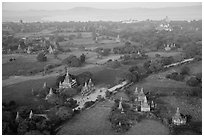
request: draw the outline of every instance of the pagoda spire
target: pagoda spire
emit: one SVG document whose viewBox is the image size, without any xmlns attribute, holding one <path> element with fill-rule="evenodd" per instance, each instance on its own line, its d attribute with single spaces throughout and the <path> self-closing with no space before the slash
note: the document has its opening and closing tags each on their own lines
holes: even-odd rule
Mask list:
<svg viewBox="0 0 204 137">
<path fill-rule="evenodd" d="M 145 93 L 143 91 L 143 86 L 141 89 L 141 93 Z"/>
<path fill-rule="evenodd" d="M 49 95 L 52 95 L 53 93 L 52 88 L 50 88 L 49 93 Z"/>
<path fill-rule="evenodd" d="M 88 85 L 86 81 L 84 87 L 87 88 L 88 88 Z"/>
<path fill-rule="evenodd" d="M 30 119 L 33 117 L 33 113 L 31 109 L 29 116 L 29 120 Z"/>
<path fill-rule="evenodd" d="M 136 86 L 135 91 L 135 93 L 138 94 L 138 88 Z"/>
<path fill-rule="evenodd" d="M 124 110 L 122 106 L 122 96 L 119 103 L 119 105 L 118 109 L 122 110 L 121 111 L 121 113 L 124 113 Z"/>
<path fill-rule="evenodd" d="M 68 66 L 67 68 L 65 80 L 68 82 L 66 83 L 70 83 L 69 79 L 69 75 Z"/>
<path fill-rule="evenodd" d="M 176 114 L 174 114 L 178 117 L 180 117 L 180 111 L 179 107 L 177 107 Z"/>
<path fill-rule="evenodd" d="M 44 88 L 48 87 L 47 86 L 47 83 L 45 81 L 43 87 Z"/>
<path fill-rule="evenodd" d="M 19 112 L 17 112 L 15 120 L 19 120 Z"/>
</svg>

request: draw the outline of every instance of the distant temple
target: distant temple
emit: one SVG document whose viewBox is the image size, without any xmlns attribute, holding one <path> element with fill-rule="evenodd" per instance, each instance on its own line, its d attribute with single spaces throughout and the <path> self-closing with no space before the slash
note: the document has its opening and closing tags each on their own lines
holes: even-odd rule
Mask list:
<svg viewBox="0 0 204 137">
<path fill-rule="evenodd" d="M 67 70 L 65 78 L 63 82 L 60 81 L 59 85 L 59 89 L 70 88 L 72 88 L 76 86 L 77 84 L 76 79 L 71 79 L 69 76 L 68 67 Z"/>
<path fill-rule="evenodd" d="M 160 30 L 171 31 L 173 30 L 169 23 L 170 23 L 170 19 L 166 16 L 166 18 L 162 20 L 161 24 L 155 29 L 162 31 Z"/>
<path fill-rule="evenodd" d="M 139 108 L 140 110 L 145 112 L 150 111 L 150 105 L 148 103 L 146 96 L 143 91 L 143 89 L 142 87 L 140 92 L 138 92 L 138 88 L 136 86 L 135 93 L 135 105 L 134 106 L 136 111 L 138 111 Z"/>
<path fill-rule="evenodd" d="M 187 117 L 181 116 L 179 108 L 177 107 L 176 113 L 172 118 L 172 123 L 176 125 L 182 125 L 186 124 L 186 118 Z"/>
<path fill-rule="evenodd" d="M 116 39 L 116 42 L 119 43 L 120 43 L 120 36 L 118 35 Z"/>
<path fill-rule="evenodd" d="M 48 50 L 50 54 L 53 54 L 55 50 L 55 48 L 54 50 L 50 44 L 50 46 Z"/>
<path fill-rule="evenodd" d="M 47 88 L 47 84 L 48 83 L 44 82 L 43 87 L 43 89 Z"/>
<path fill-rule="evenodd" d="M 85 84 L 82 88 L 81 93 L 83 95 L 87 95 L 91 93 L 91 92 L 95 90 L 95 87 L 91 79 L 90 79 L 88 83 L 88 85 L 86 81 Z"/>
<path fill-rule="evenodd" d="M 28 46 L 27 51 L 26 50 L 27 54 L 31 54 L 31 51 L 32 47 Z"/>
</svg>

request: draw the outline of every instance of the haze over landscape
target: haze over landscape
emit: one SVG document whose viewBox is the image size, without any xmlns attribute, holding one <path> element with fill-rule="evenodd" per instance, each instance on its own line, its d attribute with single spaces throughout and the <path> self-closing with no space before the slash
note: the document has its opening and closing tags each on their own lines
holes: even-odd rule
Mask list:
<svg viewBox="0 0 204 137">
<path fill-rule="evenodd" d="M 65 6 L 59 9 L 55 7 L 49 8 L 37 8 L 37 6 L 35 3 L 32 7 L 26 6 L 23 9 L 22 5 L 17 4 L 15 8 L 14 7 L 15 3 L 9 5 L 8 3 L 3 3 L 3 22 L 15 21 L 15 22 L 21 19 L 27 22 L 38 21 L 82 21 L 118 21 L 130 19 L 140 20 L 144 20 L 148 19 L 153 20 L 159 20 L 167 16 L 172 20 L 198 20 L 202 18 L 202 6 L 200 2 L 195 4 L 191 3 L 185 4 L 187 3 L 183 3 L 172 4 L 166 3 L 166 7 L 164 3 L 156 5 L 155 3 L 148 3 L 145 7 L 145 3 L 136 4 L 132 2 L 131 6 L 126 3 L 122 4 L 126 5 L 121 8 L 121 4 L 115 3 L 115 6 L 110 7 L 114 3 L 110 3 L 108 7 L 106 3 L 101 3 L 96 5 L 103 5 L 101 6 L 94 6 L 94 3 L 90 3 L 90 6 L 82 3 L 75 7 L 71 6 Z M 32 5 L 32 3 L 25 3 L 28 5 Z M 76 5 L 76 3 L 69 5 Z M 152 4 L 152 7 L 148 6 Z"/>
</svg>

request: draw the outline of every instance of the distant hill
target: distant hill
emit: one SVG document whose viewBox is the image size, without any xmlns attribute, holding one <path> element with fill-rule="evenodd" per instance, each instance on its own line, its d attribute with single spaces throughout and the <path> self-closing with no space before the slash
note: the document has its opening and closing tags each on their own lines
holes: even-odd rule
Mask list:
<svg viewBox="0 0 204 137">
<path fill-rule="evenodd" d="M 178 7 L 156 8 L 138 8 L 116 9 L 99 9 L 87 7 L 78 7 L 67 10 L 56 10 L 52 11 L 40 10 L 16 11 L 5 11 L 7 10 L 2 11 L 2 18 L 3 22 L 10 21 L 18 21 L 21 19 L 27 22 L 38 21 L 92 21 L 97 21 L 101 20 L 106 21 L 118 21 L 130 19 L 143 20 L 149 19 L 154 20 L 160 20 L 167 16 L 172 20 L 194 20 L 202 19 L 202 6 L 188 6 L 184 7 Z"/>
</svg>

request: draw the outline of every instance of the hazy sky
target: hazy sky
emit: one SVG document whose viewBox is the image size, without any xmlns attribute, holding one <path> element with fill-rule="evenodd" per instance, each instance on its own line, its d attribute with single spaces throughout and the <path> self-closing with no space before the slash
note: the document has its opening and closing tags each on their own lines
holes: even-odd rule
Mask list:
<svg viewBox="0 0 204 137">
<path fill-rule="evenodd" d="M 196 5 L 201 5 L 201 2 L 194 3 L 192 2 L 151 2 L 139 2 L 135 3 L 129 2 L 119 2 L 115 3 L 111 2 L 103 2 L 105 3 L 99 2 L 101 3 L 95 2 L 90 3 L 88 2 L 75 2 L 77 3 L 69 2 L 52 2 L 54 3 L 48 2 L 3 2 L 2 6 L 3 10 L 61 10 L 68 9 L 76 7 L 89 7 L 105 9 L 112 9 L 129 8 L 133 7 L 152 8 L 173 7 L 189 6 Z"/>
</svg>

